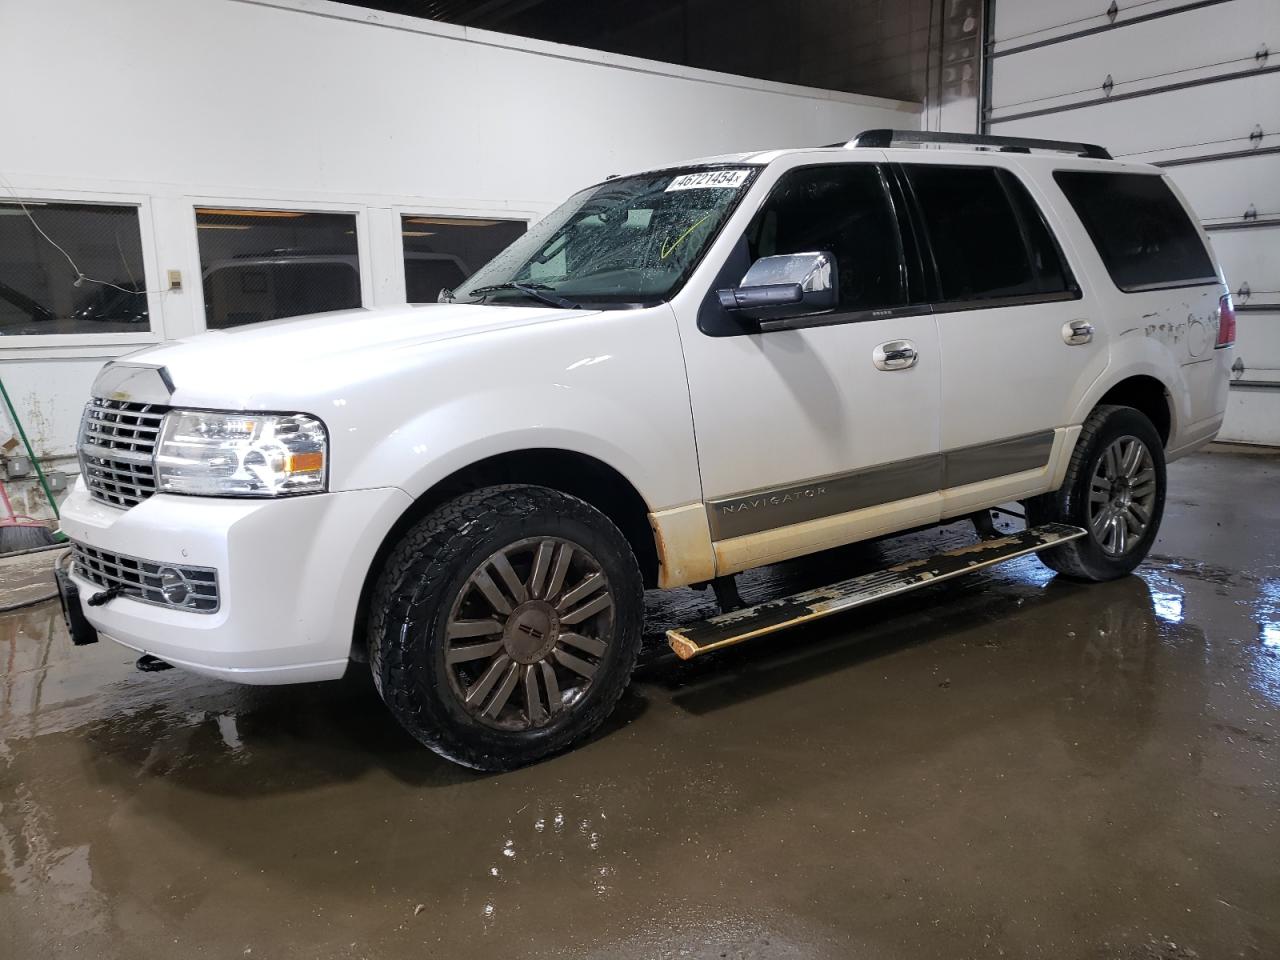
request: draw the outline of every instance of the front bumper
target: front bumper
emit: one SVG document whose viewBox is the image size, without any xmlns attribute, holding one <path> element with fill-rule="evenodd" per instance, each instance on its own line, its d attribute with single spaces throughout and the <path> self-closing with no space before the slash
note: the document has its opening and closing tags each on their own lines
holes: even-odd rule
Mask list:
<svg viewBox="0 0 1280 960">
<path fill-rule="evenodd" d="M 214 614 L 171 609 L 121 596 L 94 608 L 83 602 L 103 588 L 73 572 L 84 615 L 102 637 L 202 674 L 250 684 L 274 684 L 332 679 L 342 676 L 348 663 L 359 596 L 368 570 L 386 532 L 411 504 L 411 498 L 400 489 L 386 488 L 265 500 L 193 497 L 158 494 L 125 511 L 92 499 L 80 481 L 62 506 L 61 529 L 72 539 L 104 551 L 175 565 L 212 567 L 217 573 L 221 604 Z"/>
</svg>

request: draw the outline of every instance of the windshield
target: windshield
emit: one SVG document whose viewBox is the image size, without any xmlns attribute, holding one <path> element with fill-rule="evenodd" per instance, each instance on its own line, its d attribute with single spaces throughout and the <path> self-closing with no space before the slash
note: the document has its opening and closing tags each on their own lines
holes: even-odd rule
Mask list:
<svg viewBox="0 0 1280 960">
<path fill-rule="evenodd" d="M 454 301 L 478 302 L 537 301 L 572 306 L 635 305 L 662 301 L 674 293 L 690 273 L 754 177 L 753 167 L 684 169 L 613 179 L 575 194 L 452 292 Z"/>
</svg>

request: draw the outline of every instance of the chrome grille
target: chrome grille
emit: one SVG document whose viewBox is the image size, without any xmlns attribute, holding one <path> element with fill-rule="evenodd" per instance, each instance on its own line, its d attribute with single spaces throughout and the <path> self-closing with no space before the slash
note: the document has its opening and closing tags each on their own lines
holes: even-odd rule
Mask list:
<svg viewBox="0 0 1280 960">
<path fill-rule="evenodd" d="M 158 405 L 94 398 L 86 408 L 82 422 L 80 441 L 80 454 L 82 473 L 91 496 L 103 502 L 126 508 L 134 506 L 155 493 L 155 477 L 152 456 L 157 441 L 162 418 L 169 408 Z"/>
<path fill-rule="evenodd" d="M 122 596 L 170 608 L 202 613 L 213 613 L 219 609 L 220 601 L 216 570 L 212 568 L 160 563 L 104 551 L 73 540 L 74 573 L 105 589 L 118 587 Z M 186 587 L 186 598 L 181 602 L 170 602 L 162 591 L 163 575 L 170 571 L 170 584 L 179 583 Z"/>
</svg>

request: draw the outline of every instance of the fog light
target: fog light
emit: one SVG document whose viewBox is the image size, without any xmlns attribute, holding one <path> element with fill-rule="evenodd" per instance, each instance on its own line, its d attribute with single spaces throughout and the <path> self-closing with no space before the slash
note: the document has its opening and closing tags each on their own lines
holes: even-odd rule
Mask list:
<svg viewBox="0 0 1280 960">
<path fill-rule="evenodd" d="M 167 602 L 174 605 L 184 605 L 191 593 L 186 578 L 176 569 L 165 567 L 159 571 L 161 593 Z"/>
</svg>

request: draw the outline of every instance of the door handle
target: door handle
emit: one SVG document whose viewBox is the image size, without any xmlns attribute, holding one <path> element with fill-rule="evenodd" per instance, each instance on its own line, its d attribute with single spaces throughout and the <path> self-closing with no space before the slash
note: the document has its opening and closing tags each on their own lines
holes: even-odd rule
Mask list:
<svg viewBox="0 0 1280 960">
<path fill-rule="evenodd" d="M 1087 344 L 1092 340 L 1095 328 L 1088 320 L 1079 319 L 1066 322 L 1062 328 L 1062 335 L 1064 342 L 1068 345 L 1078 345 Z"/>
<path fill-rule="evenodd" d="M 873 362 L 877 369 L 884 371 L 891 371 L 907 369 L 915 365 L 918 355 L 914 343 L 908 340 L 893 340 L 878 345 L 873 352 Z"/>
</svg>

